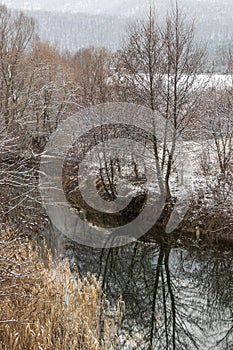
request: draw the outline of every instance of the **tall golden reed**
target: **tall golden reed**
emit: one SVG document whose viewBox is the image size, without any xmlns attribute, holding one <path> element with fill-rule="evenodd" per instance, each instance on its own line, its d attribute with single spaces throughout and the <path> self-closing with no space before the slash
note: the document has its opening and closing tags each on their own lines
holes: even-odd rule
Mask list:
<svg viewBox="0 0 233 350">
<path fill-rule="evenodd" d="M 90 276 L 81 279 L 76 277 L 71 273 L 67 262 L 53 263 L 49 253 L 46 269 L 37 250 L 33 249 L 31 243 L 11 232 L 2 231 L 0 241 L 0 350 L 103 350 L 118 349 L 118 333 L 122 317 L 123 301 L 119 301 L 113 311 L 94 276 Z"/>
</svg>

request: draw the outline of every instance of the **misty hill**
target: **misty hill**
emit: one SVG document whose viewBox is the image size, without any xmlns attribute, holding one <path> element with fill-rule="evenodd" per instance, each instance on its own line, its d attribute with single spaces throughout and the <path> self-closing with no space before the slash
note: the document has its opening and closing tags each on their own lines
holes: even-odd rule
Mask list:
<svg viewBox="0 0 233 350">
<path fill-rule="evenodd" d="M 120 48 L 129 22 L 146 13 L 146 5 L 150 1 L 132 0 L 72 0 L 68 1 L 54 0 L 33 0 L 29 1 L 19 0 L 4 0 L 0 2 L 12 8 L 19 8 L 23 9 L 37 20 L 39 33 L 42 39 L 57 43 L 58 47 L 62 50 L 69 50 L 73 52 L 81 48 L 89 46 L 104 46 L 112 50 Z M 209 51 L 212 56 L 219 47 L 225 47 L 231 43 L 233 36 L 233 0 L 182 0 L 183 7 L 189 18 L 196 18 L 196 34 L 199 41 L 207 42 L 209 46 Z M 172 0 L 158 0 L 155 2 L 159 20 L 165 17 L 167 10 L 171 8 Z"/>
<path fill-rule="evenodd" d="M 58 47 L 62 50 L 69 50 L 73 52 L 81 48 L 89 46 L 103 46 L 113 50 L 120 48 L 123 40 L 127 33 L 127 26 L 135 20 L 131 17 L 116 17 L 104 15 L 91 15 L 79 13 L 65 13 L 37 11 L 31 11 L 27 13 L 32 16 L 37 20 L 38 26 L 38 31 L 42 39 L 57 43 Z M 196 31 L 197 41 L 208 42 L 208 49 L 211 55 L 219 48 L 225 47 L 233 41 L 233 22 L 231 18 L 222 22 L 213 18 L 210 22 L 200 18 L 196 22 Z"/>
<path fill-rule="evenodd" d="M 79 0 L 64 1 L 60 0 L 52 0 L 48 1 L 44 0 L 32 0 L 28 1 L 20 0 L 4 0 L 0 2 L 4 2 L 7 6 L 14 8 L 18 8 L 26 10 L 41 10 L 63 12 L 77 13 L 100 14 L 111 15 L 130 16 L 134 14 L 142 12 L 142 9 L 150 5 L 150 1 L 148 0 L 141 1 L 139 0 Z M 159 8 L 164 1 L 159 0 Z M 169 0 L 165 0 L 165 4 L 169 2 Z"/>
<path fill-rule="evenodd" d="M 121 47 L 123 38 L 130 20 L 122 18 L 115 18 L 111 16 L 99 15 L 89 15 L 82 13 L 75 14 L 71 13 L 59 13 L 39 11 L 24 11 L 29 15 L 35 18 L 37 22 L 38 30 L 41 39 L 56 43 L 58 48 L 64 51 L 68 50 L 74 52 L 82 48 L 90 46 L 105 47 L 113 51 L 114 51 Z"/>
<path fill-rule="evenodd" d="M 153 5 L 153 1 L 147 0 L 100 0 L 32 0 L 28 1 L 22 0 L 1 0 L 0 3 L 4 3 L 8 6 L 14 8 L 18 8 L 26 10 L 38 10 L 77 13 L 114 15 L 125 16 L 139 15 L 145 12 L 145 8 L 149 7 L 150 1 Z M 218 19 L 222 21 L 226 20 L 228 18 L 233 18 L 233 4 L 232 0 L 179 0 L 180 5 L 186 9 L 188 13 L 193 14 L 199 19 L 204 17 L 206 20 L 213 19 Z M 174 4 L 174 0 L 154 0 L 154 6 L 161 14 L 165 12 Z"/>
</svg>

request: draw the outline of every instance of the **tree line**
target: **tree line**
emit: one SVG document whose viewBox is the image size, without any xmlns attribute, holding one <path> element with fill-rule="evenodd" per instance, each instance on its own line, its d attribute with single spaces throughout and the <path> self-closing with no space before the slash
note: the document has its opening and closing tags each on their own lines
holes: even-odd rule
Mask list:
<svg viewBox="0 0 233 350">
<path fill-rule="evenodd" d="M 60 52 L 55 45 L 42 41 L 36 33 L 36 25 L 33 19 L 20 12 L 12 12 L 4 6 L 0 6 L 0 131 L 1 135 L 0 148 L 0 163 L 1 203 L 2 223 L 8 220 L 16 222 L 19 216 L 31 227 L 31 218 L 35 216 L 41 226 L 41 212 L 39 195 L 37 190 L 39 158 L 49 137 L 55 131 L 60 122 L 76 112 L 84 108 L 107 102 L 130 102 L 145 106 L 154 111 L 158 111 L 164 118 L 166 122 L 162 144 L 154 139 L 154 154 L 159 171 L 162 175 L 166 192 L 166 204 L 170 216 L 175 196 L 171 184 L 171 177 L 175 170 L 177 144 L 180 136 L 187 141 L 198 142 L 204 150 L 199 154 L 200 160 L 199 174 L 204 182 L 204 189 L 197 189 L 188 223 L 193 222 L 212 232 L 222 232 L 225 226 L 229 232 L 231 224 L 232 186 L 232 152 L 233 120 L 232 115 L 233 91 L 232 84 L 209 84 L 209 78 L 201 76 L 207 59 L 205 47 L 195 41 L 195 24 L 187 21 L 181 9 L 177 5 L 160 25 L 155 14 L 151 8 L 146 18 L 129 26 L 127 36 L 120 50 L 112 53 L 105 48 L 90 47 L 80 50 L 73 54 L 69 52 Z M 210 216 L 206 225 L 199 218 L 209 216 L 206 200 L 206 192 L 211 198 L 212 211 L 224 218 L 224 225 L 219 224 Z M 232 73 L 233 59 L 231 49 L 222 55 L 228 66 L 228 72 Z M 172 125 L 172 136 L 170 147 L 168 147 L 168 125 Z M 37 209 L 40 214 L 28 216 L 28 211 L 34 214 Z M 14 215 L 20 211 L 20 215 Z"/>
</svg>

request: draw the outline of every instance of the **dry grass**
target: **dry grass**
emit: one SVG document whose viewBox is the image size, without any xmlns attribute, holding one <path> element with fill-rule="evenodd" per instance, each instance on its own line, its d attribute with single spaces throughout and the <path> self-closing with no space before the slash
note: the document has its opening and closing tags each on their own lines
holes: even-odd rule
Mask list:
<svg viewBox="0 0 233 350">
<path fill-rule="evenodd" d="M 122 315 L 121 311 L 123 303 L 119 301 L 115 308 L 112 312 L 108 303 L 96 279 L 91 276 L 82 280 L 74 277 L 69 268 L 68 263 L 53 264 L 51 258 L 48 254 L 47 267 L 46 269 L 36 250 L 32 248 L 31 244 L 9 232 L 1 232 L 0 247 L 0 350 L 45 350 L 49 349 L 70 350 L 88 350 L 117 349 L 118 338 L 117 334 Z"/>
</svg>

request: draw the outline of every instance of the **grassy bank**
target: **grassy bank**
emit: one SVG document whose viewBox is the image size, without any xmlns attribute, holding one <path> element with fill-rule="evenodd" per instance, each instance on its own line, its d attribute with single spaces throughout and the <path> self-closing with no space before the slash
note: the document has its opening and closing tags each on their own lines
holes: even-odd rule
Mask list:
<svg viewBox="0 0 233 350">
<path fill-rule="evenodd" d="M 71 274 L 68 264 L 64 262 L 54 265 L 50 255 L 46 253 L 46 268 L 37 249 L 24 239 L 13 233 L 4 231 L 1 235 L 0 244 L 0 278 L 1 282 L 0 297 L 0 350 L 44 350 L 51 349 L 72 350 L 76 349 L 88 350 L 117 349 L 118 332 L 122 316 L 121 312 L 122 306 L 121 300 L 112 310 L 96 279 L 92 276 L 81 279 Z"/>
</svg>

